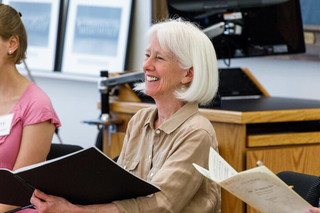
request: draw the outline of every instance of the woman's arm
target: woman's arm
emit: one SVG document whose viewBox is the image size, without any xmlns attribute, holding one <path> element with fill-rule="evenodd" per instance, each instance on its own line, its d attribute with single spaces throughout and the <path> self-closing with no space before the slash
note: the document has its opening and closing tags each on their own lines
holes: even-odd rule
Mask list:
<svg viewBox="0 0 320 213">
<path fill-rule="evenodd" d="M 43 122 L 27 126 L 26 125 L 23 129 L 21 144 L 18 156 L 15 164 L 13 170 L 26 166 L 45 161 L 50 149 L 51 143 L 55 129 L 55 125 L 48 121 Z"/>
<path fill-rule="evenodd" d="M 23 128 L 21 144 L 17 159 L 13 168 L 13 170 L 26 166 L 45 161 L 49 151 L 52 139 L 55 129 L 55 125 L 48 121 L 38 123 L 36 124 L 27 126 Z M 0 204 L 0 212 L 4 212 L 13 209 L 17 208 L 16 206 L 12 206 Z"/>
<path fill-rule="evenodd" d="M 89 205 L 85 206 L 77 205 L 72 204 L 63 198 L 50 195 L 48 195 L 38 190 L 35 190 L 30 201 L 38 211 L 40 213 L 121 213 L 115 204 L 105 204 Z"/>
</svg>

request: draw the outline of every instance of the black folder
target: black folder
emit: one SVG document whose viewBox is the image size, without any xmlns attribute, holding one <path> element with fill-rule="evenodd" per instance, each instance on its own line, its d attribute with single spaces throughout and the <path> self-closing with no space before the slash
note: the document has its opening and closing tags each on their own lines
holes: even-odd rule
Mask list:
<svg viewBox="0 0 320 213">
<path fill-rule="evenodd" d="M 140 178 L 134 175 L 121 167 L 94 146 L 68 155 L 48 161 L 19 169 L 13 172 L 6 169 L 0 169 L 0 203 L 19 206 L 30 205 L 30 199 L 35 188 L 40 190 L 48 194 L 62 197 L 75 204 L 81 204 L 83 205 L 108 203 L 116 200 L 129 199 L 152 194 L 161 190 L 159 187 Z"/>
</svg>

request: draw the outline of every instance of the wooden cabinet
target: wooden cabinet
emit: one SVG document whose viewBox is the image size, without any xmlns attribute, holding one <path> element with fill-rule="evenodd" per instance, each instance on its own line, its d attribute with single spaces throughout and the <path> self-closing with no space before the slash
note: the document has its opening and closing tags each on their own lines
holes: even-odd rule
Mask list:
<svg viewBox="0 0 320 213">
<path fill-rule="evenodd" d="M 219 109 L 205 109 L 201 108 L 200 112 L 204 114 L 211 122 L 215 130 L 219 144 L 219 151 L 221 156 L 234 168 L 239 172 L 256 166 L 257 161 L 260 161 L 275 173 L 286 170 L 301 172 L 316 175 L 320 175 L 320 158 L 317 157 L 320 152 L 320 101 L 309 101 L 275 98 L 268 97 L 266 100 L 258 100 L 236 101 L 232 104 L 235 109 L 231 109 L 227 102 Z M 118 128 L 117 130 L 122 136 L 130 119 L 139 109 L 152 106 L 151 104 L 135 102 L 117 101 L 110 104 L 110 108 L 113 116 L 124 121 Z M 222 213 L 236 213 L 255 212 L 251 208 L 228 192 L 222 189 Z M 271 105 L 278 110 L 267 110 L 265 105 Z M 281 106 L 274 106 L 274 102 L 283 102 Z M 291 104 L 296 101 L 300 103 L 296 105 Z M 238 109 L 247 109 L 247 111 L 237 110 Z M 229 108 L 225 111 L 223 107 Z M 290 104 L 285 105 L 286 102 Z"/>
<path fill-rule="evenodd" d="M 318 157 L 320 152 L 320 144 L 318 145 L 302 145 L 289 147 L 273 148 L 267 148 L 259 150 L 251 150 L 247 151 L 246 164 L 248 169 L 252 168 L 257 166 L 257 162 L 261 162 L 276 174 L 284 170 L 293 171 L 315 175 L 320 176 L 320 158 Z"/>
<path fill-rule="evenodd" d="M 247 169 L 249 169 L 257 166 L 257 162 L 262 163 L 276 174 L 282 171 L 293 171 L 298 172 L 320 176 L 320 160 L 317 156 L 319 155 L 320 151 L 320 144 L 318 145 L 309 145 L 289 146 L 278 148 L 270 148 L 266 147 L 262 149 L 253 150 L 247 151 L 246 161 Z M 259 213 L 255 210 L 252 207 L 248 206 L 247 211 L 249 213 Z"/>
</svg>

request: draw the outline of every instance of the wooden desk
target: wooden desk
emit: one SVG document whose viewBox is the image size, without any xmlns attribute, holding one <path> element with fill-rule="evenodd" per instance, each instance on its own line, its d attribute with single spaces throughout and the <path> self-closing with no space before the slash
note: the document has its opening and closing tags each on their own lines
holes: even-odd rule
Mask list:
<svg viewBox="0 0 320 213">
<path fill-rule="evenodd" d="M 264 97 L 265 98 L 246 100 L 231 100 L 222 102 L 221 108 L 209 109 L 201 108 L 200 110 L 211 122 L 216 132 L 221 156 L 234 168 L 239 172 L 256 166 L 257 162 L 261 162 L 269 168 L 275 173 L 285 170 L 288 170 L 316 175 L 320 175 L 320 159 L 318 156 L 320 152 L 320 101 L 289 99 L 284 98 Z M 123 120 L 122 124 L 118 126 L 117 132 L 125 132 L 129 120 L 139 109 L 151 106 L 151 104 L 135 102 L 117 101 L 110 104 L 111 115 Z M 246 206 L 243 202 L 224 190 L 222 190 L 222 213 L 233 213 L 256 212 L 251 208 Z"/>
</svg>

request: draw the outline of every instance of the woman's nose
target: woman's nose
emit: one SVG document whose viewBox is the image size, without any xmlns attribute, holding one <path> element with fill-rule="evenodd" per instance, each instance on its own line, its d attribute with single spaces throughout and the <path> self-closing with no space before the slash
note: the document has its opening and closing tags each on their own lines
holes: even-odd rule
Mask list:
<svg viewBox="0 0 320 213">
<path fill-rule="evenodd" d="M 149 57 L 150 58 L 147 58 L 144 60 L 143 67 L 144 70 L 154 70 L 155 68 L 153 64 L 153 60 Z"/>
</svg>

